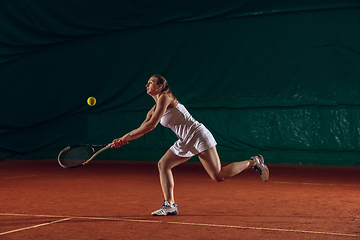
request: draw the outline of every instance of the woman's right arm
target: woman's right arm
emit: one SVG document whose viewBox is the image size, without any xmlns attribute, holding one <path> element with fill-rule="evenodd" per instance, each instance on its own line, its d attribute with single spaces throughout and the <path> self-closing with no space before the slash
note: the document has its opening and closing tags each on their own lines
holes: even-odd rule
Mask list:
<svg viewBox="0 0 360 240">
<path fill-rule="evenodd" d="M 134 133 L 137 129 L 134 129 L 134 130 L 124 135 L 123 137 L 116 139 L 113 140 L 111 148 L 116 148 L 121 146 L 122 145 L 128 144 L 128 140 L 125 139 L 129 138 L 127 137 Z M 151 108 L 147 114 L 145 119 L 142 124 L 141 124 L 139 128 L 140 128 L 146 124 L 151 118 L 154 112 L 154 110 L 155 106 Z"/>
<path fill-rule="evenodd" d="M 154 112 L 154 110 L 155 106 L 151 108 L 147 114 L 145 119 L 141 125 L 142 126 L 143 125 L 150 120 Z"/>
</svg>

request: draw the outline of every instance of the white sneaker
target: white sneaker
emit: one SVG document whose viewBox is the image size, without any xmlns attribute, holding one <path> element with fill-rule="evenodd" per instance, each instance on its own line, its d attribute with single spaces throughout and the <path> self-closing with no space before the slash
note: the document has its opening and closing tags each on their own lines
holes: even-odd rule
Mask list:
<svg viewBox="0 0 360 240">
<path fill-rule="evenodd" d="M 252 168 L 260 174 L 260 176 L 265 183 L 268 180 L 269 176 L 269 170 L 267 166 L 265 165 L 264 160 L 262 155 L 258 155 L 253 157 L 250 159 L 254 161 Z"/>
<path fill-rule="evenodd" d="M 179 214 L 178 213 L 177 205 L 175 203 L 171 205 L 166 201 L 164 201 L 164 203 L 162 207 L 158 210 L 155 211 L 151 213 L 151 215 L 160 216 L 175 215 Z"/>
</svg>

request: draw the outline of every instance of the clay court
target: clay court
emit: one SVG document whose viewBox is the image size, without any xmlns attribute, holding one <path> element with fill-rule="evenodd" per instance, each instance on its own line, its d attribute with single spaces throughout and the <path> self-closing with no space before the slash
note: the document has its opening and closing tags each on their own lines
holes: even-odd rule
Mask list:
<svg viewBox="0 0 360 240">
<path fill-rule="evenodd" d="M 349 0 L 311 1 L 298 0 L 280 1 L 271 0 L 203 1 L 186 0 L 178 1 L 159 0 L 145 1 L 52 0 L 48 1 L 12 0 L 0 2 L 0 110 L 0 240 L 36 240 L 201 239 L 320 240 L 360 239 L 360 1 Z M 150 214 L 161 207 L 164 201 L 156 162 L 179 139 L 176 144 L 183 153 L 196 154 L 216 145 L 222 162 L 237 162 L 262 153 L 270 170 L 270 179 L 264 183 L 256 172 L 249 170 L 218 184 L 210 178 L 197 158 L 174 168 L 175 199 L 179 212 L 177 216 L 155 217 Z M 123 136 L 132 143 L 119 149 L 104 152 L 85 166 L 72 169 L 61 168 L 56 158 L 63 147 L 81 144 L 98 145 L 111 143 Z M 205 153 L 214 162 L 214 151 Z M 179 102 L 185 106 L 171 113 Z M 199 123 L 203 124 L 215 138 L 217 145 L 208 132 Z"/>
<path fill-rule="evenodd" d="M 110 161 L 95 160 L 84 167 L 72 169 L 62 169 L 55 160 L 8 160 L 0 162 L 1 197 L 0 218 L 0 239 L 182 239 L 360 239 L 360 167 L 313 166 L 269 164 L 271 178 L 264 184 L 256 173 L 248 170 L 237 176 L 220 183 L 212 182 L 199 162 L 189 162 L 174 168 L 176 202 L 179 208 L 179 216 L 154 217 L 149 214 L 161 206 L 163 199 L 158 178 L 156 162 Z"/>
</svg>

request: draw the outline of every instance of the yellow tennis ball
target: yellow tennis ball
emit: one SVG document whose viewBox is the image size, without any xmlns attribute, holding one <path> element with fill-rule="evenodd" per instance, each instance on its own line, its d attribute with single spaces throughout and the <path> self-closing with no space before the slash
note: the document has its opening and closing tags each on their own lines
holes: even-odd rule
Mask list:
<svg viewBox="0 0 360 240">
<path fill-rule="evenodd" d="M 90 106 L 94 106 L 96 103 L 96 99 L 93 97 L 89 97 L 87 100 L 88 105 Z"/>
</svg>

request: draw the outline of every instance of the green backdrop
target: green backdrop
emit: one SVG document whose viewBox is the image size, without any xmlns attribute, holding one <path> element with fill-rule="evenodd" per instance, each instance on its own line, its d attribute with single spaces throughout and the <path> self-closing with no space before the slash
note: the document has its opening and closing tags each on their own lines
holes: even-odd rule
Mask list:
<svg viewBox="0 0 360 240">
<path fill-rule="evenodd" d="M 164 75 L 168 80 L 174 94 L 198 120 L 209 128 L 217 140 L 219 153 L 223 161 L 243 160 L 261 152 L 269 163 L 360 165 L 360 1 L 339 0 L 327 1 L 293 0 L 285 1 L 263 0 L 211 1 L 195 0 L 170 1 L 160 0 L 145 1 L 85 0 L 13 0 L 0 2 L 0 111 L 0 158 L 56 158 L 59 151 L 66 146 L 79 143 L 105 144 L 139 126 L 154 103 L 153 99 L 146 95 L 145 85 L 151 75 L 157 73 Z M 170 130 L 159 125 L 154 131 L 122 148 L 102 153 L 102 159 L 157 160 L 177 139 Z M 98 103 L 93 107 L 86 105 L 86 99 L 90 96 L 96 97 Z"/>
</svg>

